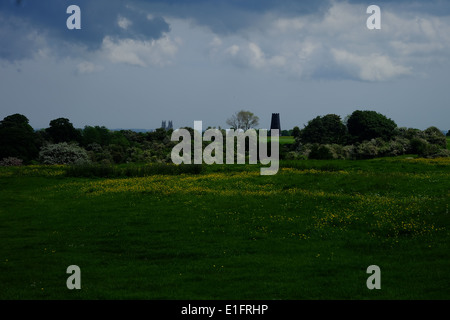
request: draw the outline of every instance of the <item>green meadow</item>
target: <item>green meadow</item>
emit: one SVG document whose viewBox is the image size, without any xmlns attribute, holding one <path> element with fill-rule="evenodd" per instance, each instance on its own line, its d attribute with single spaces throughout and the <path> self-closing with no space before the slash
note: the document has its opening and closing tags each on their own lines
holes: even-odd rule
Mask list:
<svg viewBox="0 0 450 320">
<path fill-rule="evenodd" d="M 290 136 L 280 136 L 279 139 L 279 143 L 280 145 L 291 144 L 295 142 L 295 141 L 294 137 Z M 270 141 L 270 135 L 268 138 L 268 141 Z"/>
<path fill-rule="evenodd" d="M 177 172 L 145 165 L 122 165 L 102 171 L 85 168 L 80 172 L 65 166 L 0 167 L 0 284 L 0 299 L 281 299 L 286 300 L 309 299 L 449 299 L 450 270 L 449 159 L 413 159 L 404 157 L 354 161 L 347 160 L 313 161 L 282 161 L 279 172 L 272 176 L 261 176 L 256 165 L 224 165 L 202 166 L 197 170 Z M 81 269 L 81 290 L 68 290 L 66 268 L 75 264 Z M 369 290 L 366 285 L 370 265 L 379 265 L 381 272 L 381 289 Z"/>
</svg>

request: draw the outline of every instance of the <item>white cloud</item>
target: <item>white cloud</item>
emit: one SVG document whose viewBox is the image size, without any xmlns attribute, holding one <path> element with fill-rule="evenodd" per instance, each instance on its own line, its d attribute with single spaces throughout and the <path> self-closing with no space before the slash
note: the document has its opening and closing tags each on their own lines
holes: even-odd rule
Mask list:
<svg viewBox="0 0 450 320">
<path fill-rule="evenodd" d="M 423 15 L 419 18 L 409 11 L 394 11 L 381 6 L 382 30 L 367 30 L 366 21 L 369 16 L 366 12 L 367 6 L 340 1 L 331 1 L 330 7 L 324 12 L 285 17 L 273 12 L 264 14 L 255 19 L 253 24 L 238 32 L 219 35 L 204 26 L 196 25 L 192 19 L 172 18 L 167 20 L 171 25 L 171 32 L 158 40 L 148 41 L 104 37 L 101 53 L 114 63 L 124 63 L 141 67 L 170 65 L 180 55 L 183 61 L 196 61 L 203 53 L 214 62 L 229 64 L 262 72 L 277 72 L 298 78 L 333 77 L 338 73 L 343 77 L 365 81 L 385 81 L 405 76 L 426 74 L 429 65 L 438 62 L 445 63 L 450 61 L 450 20 L 446 17 Z M 117 22 L 120 27 L 125 29 L 130 27 L 131 21 L 120 16 Z M 80 66 L 81 69 L 88 71 L 89 66 Z"/>
<path fill-rule="evenodd" d="M 83 61 L 77 65 L 77 72 L 80 74 L 86 74 L 95 72 L 99 71 L 103 69 L 103 67 L 95 64 L 91 62 L 87 61 Z"/>
<path fill-rule="evenodd" d="M 264 54 L 261 49 L 257 44 L 251 42 L 251 43 L 248 44 L 248 52 L 247 50 L 248 57 L 248 61 L 250 65 L 256 68 L 260 68 L 264 66 L 265 66 L 266 63 Z"/>
<path fill-rule="evenodd" d="M 319 35 L 322 33 L 326 35 L 332 35 L 340 38 L 355 34 L 362 30 L 367 31 L 366 26 L 366 20 L 368 16 L 366 13 L 367 6 L 356 4 L 350 4 L 346 2 L 342 2 L 332 1 L 332 4 L 323 17 L 319 16 L 315 16 L 310 20 L 311 30 L 313 34 Z"/>
<path fill-rule="evenodd" d="M 232 45 L 225 50 L 226 53 L 231 55 L 232 56 L 236 56 L 240 49 L 239 46 L 234 44 L 235 45 Z"/>
<path fill-rule="evenodd" d="M 417 54 L 430 53 L 448 56 L 448 52 L 450 48 L 450 17 L 437 17 L 425 16 L 420 18 L 416 17 L 401 17 L 391 14 L 387 14 L 386 17 L 389 32 L 393 32 L 390 43 L 399 55 L 406 56 L 413 56 Z"/>
<path fill-rule="evenodd" d="M 211 40 L 210 45 L 212 47 L 220 47 L 222 44 L 222 40 L 217 36 L 213 36 L 215 37 Z"/>
<path fill-rule="evenodd" d="M 410 68 L 394 64 L 389 57 L 377 54 L 372 54 L 368 56 L 362 56 L 348 52 L 344 50 L 332 49 L 332 55 L 339 66 L 343 67 L 344 72 L 348 72 L 353 76 L 365 81 L 383 81 L 390 80 L 397 77 L 410 74 L 411 72 Z"/>
<path fill-rule="evenodd" d="M 263 16 L 253 25 L 237 33 L 220 38 L 220 46 L 214 34 L 212 43 L 217 43 L 211 56 L 231 63 L 237 66 L 261 70 L 278 71 L 301 78 L 318 76 L 322 77 L 339 72 L 344 76 L 365 81 L 385 81 L 409 75 L 422 75 L 426 73 L 430 64 L 438 62 L 443 63 L 450 63 L 450 19 L 446 17 L 423 15 L 419 18 L 406 11 L 392 11 L 382 6 L 381 22 L 382 30 L 368 30 L 365 23 L 370 14 L 365 13 L 368 6 L 333 0 L 328 10 L 322 13 L 284 17 L 269 13 Z"/>
<path fill-rule="evenodd" d="M 119 15 L 117 23 L 119 27 L 125 30 L 128 29 L 129 26 L 132 25 L 132 21 L 124 17 L 120 16 Z"/>
<path fill-rule="evenodd" d="M 269 70 L 273 67 L 277 67 L 279 68 L 284 66 L 286 62 L 286 58 L 281 55 L 267 56 L 265 52 L 261 48 L 259 45 L 253 42 L 243 43 L 241 46 L 234 44 L 228 47 L 224 50 L 225 56 L 225 60 L 232 61 L 237 65 L 257 69 L 269 69 Z"/>
<path fill-rule="evenodd" d="M 114 40 L 109 37 L 105 37 L 103 40 L 101 51 L 112 63 L 123 63 L 142 67 L 153 66 L 158 66 L 162 67 L 171 64 L 178 50 L 179 39 L 172 40 L 167 35 L 157 40 L 145 40 L 124 39 Z"/>
<path fill-rule="evenodd" d="M 279 18 L 274 20 L 272 24 L 273 28 L 273 32 L 274 31 L 278 33 L 295 32 L 299 32 L 303 29 L 308 27 L 308 22 L 306 18 L 302 17 L 297 17 L 295 18 Z"/>
</svg>

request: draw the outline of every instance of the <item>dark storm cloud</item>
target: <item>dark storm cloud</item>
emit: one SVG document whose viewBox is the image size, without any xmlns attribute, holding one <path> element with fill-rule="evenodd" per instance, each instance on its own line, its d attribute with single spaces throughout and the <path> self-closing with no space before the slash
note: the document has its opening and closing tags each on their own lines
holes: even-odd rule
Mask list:
<svg viewBox="0 0 450 320">
<path fill-rule="evenodd" d="M 147 1 L 143 0 L 139 2 L 154 11 L 180 18 L 189 19 L 193 20 L 196 24 L 206 26 L 215 33 L 220 34 L 232 34 L 255 24 L 261 16 L 267 13 L 277 14 L 286 16 L 316 13 L 320 14 L 326 11 L 330 4 L 329 0 L 319 1 L 307 1 L 289 0 L 285 1 L 275 0 L 196 0 L 189 1 L 181 0 L 157 1 Z"/>
<path fill-rule="evenodd" d="M 391 8 L 397 12 L 405 10 L 409 10 L 416 13 L 433 15 L 438 16 L 444 16 L 450 14 L 450 1 L 444 0 L 415 1 L 407 0 L 377 0 L 373 1 L 361 0 L 317 0 L 313 1 L 285 0 L 177 0 L 154 1 L 150 0 L 141 0 L 136 2 L 157 12 L 181 18 L 189 18 L 196 22 L 197 24 L 207 26 L 214 32 L 218 34 L 232 34 L 253 25 L 261 16 L 267 13 L 285 17 L 300 16 L 313 14 L 319 17 L 323 15 L 337 2 L 345 2 L 351 4 L 359 4 L 367 7 L 371 4 L 376 4 L 380 6 L 384 9 Z"/>
<path fill-rule="evenodd" d="M 362 4 L 366 5 L 375 4 L 381 7 L 381 8 L 385 7 L 394 8 L 399 11 L 403 10 L 407 10 L 422 14 L 428 14 L 436 16 L 447 16 L 450 12 L 450 2 L 446 0 L 430 0 L 426 1 L 420 0 L 413 1 L 409 0 L 377 0 L 373 1 L 357 0 L 347 0 L 348 3 L 353 4 Z"/>
<path fill-rule="evenodd" d="M 144 39 L 156 39 L 161 37 L 163 33 L 170 30 L 169 25 L 162 17 L 153 14 L 149 17 L 147 12 L 134 5 L 140 2 L 128 2 L 117 0 L 100 1 L 78 0 L 42 0 L 38 1 L 26 0 L 8 0 L 0 2 L 0 20 L 1 24 L 0 35 L 0 57 L 9 60 L 18 60 L 30 56 L 36 52 L 37 47 L 42 47 L 44 43 L 54 49 L 64 51 L 64 47 L 68 44 L 82 45 L 88 49 L 94 50 L 100 47 L 105 36 L 143 40 Z M 73 4 L 78 5 L 81 9 L 81 30 L 67 30 L 66 21 L 69 16 L 66 12 L 67 7 Z M 118 23 L 119 19 L 129 22 L 125 28 Z"/>
<path fill-rule="evenodd" d="M 49 49 L 52 53 L 64 56 L 70 55 L 75 45 L 92 51 L 100 48 L 105 37 L 112 39 L 127 39 L 140 40 L 159 39 L 165 32 L 170 32 L 170 26 L 163 16 L 187 19 L 198 25 L 206 27 L 216 34 L 220 35 L 239 34 L 242 30 L 250 28 L 264 28 L 262 17 L 267 14 L 279 17 L 296 17 L 313 14 L 317 17 L 323 16 L 338 1 L 330 0 L 317 1 L 279 0 L 169 0 L 162 1 L 146 0 L 14 0 L 0 0 L 0 59 L 19 60 L 32 56 L 42 49 Z M 448 15 L 450 11 L 450 1 L 436 0 L 427 1 L 391 0 L 379 0 L 373 1 L 383 8 L 396 7 L 395 12 L 406 10 L 434 15 Z M 80 6 L 82 14 L 82 30 L 67 30 L 66 25 L 67 15 L 66 10 L 71 3 Z M 369 5 L 366 0 L 347 0 L 346 3 Z M 80 52 L 75 49 L 74 56 Z"/>
<path fill-rule="evenodd" d="M 53 51 L 63 55 L 67 54 L 67 44 L 82 45 L 91 51 L 100 47 L 105 36 L 116 38 L 129 38 L 137 40 L 152 39 L 157 39 L 170 30 L 170 26 L 161 15 L 174 16 L 180 18 L 188 18 L 200 25 L 205 25 L 213 31 L 220 34 L 227 33 L 234 33 L 253 24 L 256 19 L 262 14 L 269 11 L 279 11 L 288 12 L 292 14 L 305 13 L 316 11 L 329 1 L 315 1 L 310 3 L 303 1 L 249 0 L 245 1 L 237 0 L 195 0 L 191 1 L 171 0 L 166 1 L 136 0 L 125 1 L 117 0 L 1 0 L 0 4 L 0 58 L 11 60 L 18 60 L 32 56 L 40 48 L 47 46 Z M 66 12 L 67 7 L 73 4 L 78 5 L 81 9 L 82 29 L 74 31 L 66 29 L 66 21 L 69 16 Z M 118 19 L 130 22 L 127 28 L 119 27 Z"/>
</svg>

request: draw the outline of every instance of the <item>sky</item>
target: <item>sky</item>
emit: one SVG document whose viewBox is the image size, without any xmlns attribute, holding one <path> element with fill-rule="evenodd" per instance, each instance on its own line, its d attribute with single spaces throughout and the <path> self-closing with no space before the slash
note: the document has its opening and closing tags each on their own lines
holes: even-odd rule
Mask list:
<svg viewBox="0 0 450 320">
<path fill-rule="evenodd" d="M 280 113 L 282 129 L 302 128 L 312 118 L 332 113 L 340 115 L 342 119 L 356 110 L 374 110 L 394 120 L 399 127 L 425 129 L 433 125 L 444 131 L 450 130 L 450 1 L 327 0 L 323 1 L 269 0 L 172 0 L 168 1 L 120 0 L 0 0 L 0 119 L 15 113 L 24 114 L 35 129 L 48 127 L 51 120 L 62 117 L 67 118 L 78 128 L 99 125 L 112 129 L 123 128 L 155 129 L 161 126 L 161 122 L 172 120 L 175 128 L 194 125 L 194 121 L 203 120 L 203 127 L 227 127 L 226 120 L 239 110 L 249 110 L 260 118 L 259 128 L 269 128 L 272 113 Z M 71 4 L 80 7 L 81 29 L 68 29 L 66 22 L 72 15 L 66 10 Z M 368 29 L 366 22 L 372 14 L 366 12 L 369 5 L 379 5 L 381 29 Z"/>
</svg>

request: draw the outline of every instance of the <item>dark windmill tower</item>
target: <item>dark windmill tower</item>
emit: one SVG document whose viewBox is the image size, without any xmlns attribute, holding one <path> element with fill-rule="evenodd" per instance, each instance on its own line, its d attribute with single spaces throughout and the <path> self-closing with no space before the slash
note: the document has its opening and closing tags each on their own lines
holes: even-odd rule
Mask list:
<svg viewBox="0 0 450 320">
<path fill-rule="evenodd" d="M 271 136 L 272 134 L 272 129 L 278 129 L 279 131 L 279 135 L 281 135 L 281 129 L 280 118 L 279 113 L 272 113 L 271 124 L 270 128 L 271 132 Z"/>
</svg>

